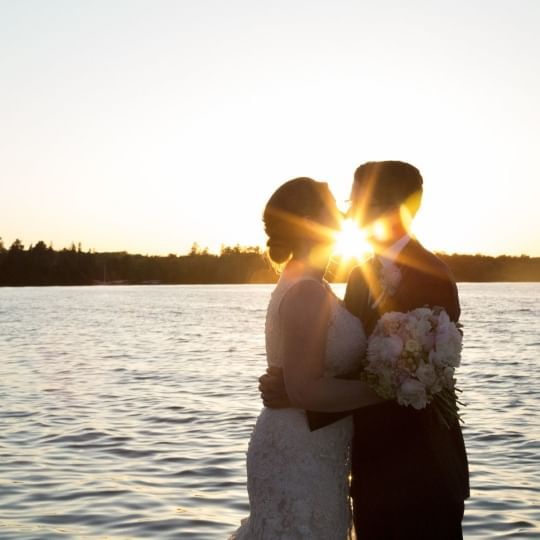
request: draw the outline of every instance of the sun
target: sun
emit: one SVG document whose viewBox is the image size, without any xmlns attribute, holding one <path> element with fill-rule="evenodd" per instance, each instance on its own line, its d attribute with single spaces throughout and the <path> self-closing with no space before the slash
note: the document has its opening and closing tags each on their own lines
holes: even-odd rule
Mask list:
<svg viewBox="0 0 540 540">
<path fill-rule="evenodd" d="M 342 222 L 341 226 L 341 230 L 337 232 L 335 244 L 335 253 L 346 260 L 354 259 L 358 261 L 362 261 L 371 255 L 373 251 L 367 240 L 366 233 L 357 226 L 353 220 L 347 219 Z"/>
</svg>

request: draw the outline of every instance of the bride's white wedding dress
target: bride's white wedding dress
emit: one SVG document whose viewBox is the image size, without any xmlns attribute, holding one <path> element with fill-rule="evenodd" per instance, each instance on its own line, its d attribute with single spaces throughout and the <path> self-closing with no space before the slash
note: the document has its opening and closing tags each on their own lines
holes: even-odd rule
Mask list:
<svg viewBox="0 0 540 540">
<path fill-rule="evenodd" d="M 296 409 L 274 409 L 264 408 L 258 419 L 250 440 L 247 456 L 247 483 L 250 505 L 250 515 L 229 540 L 345 540 L 350 533 L 351 517 L 349 498 L 350 443 L 353 429 L 352 418 L 348 417 L 321 429 L 310 432 L 304 410 Z M 326 345 L 325 376 L 344 375 L 358 368 L 366 347 L 366 338 L 360 321 L 348 312 L 326 284 L 332 305 Z M 281 333 L 279 306 L 286 292 L 302 279 L 314 279 L 307 277 L 292 279 L 283 274 L 273 292 L 267 311 L 265 333 L 268 365 L 281 367 L 282 361 L 280 353 Z"/>
</svg>

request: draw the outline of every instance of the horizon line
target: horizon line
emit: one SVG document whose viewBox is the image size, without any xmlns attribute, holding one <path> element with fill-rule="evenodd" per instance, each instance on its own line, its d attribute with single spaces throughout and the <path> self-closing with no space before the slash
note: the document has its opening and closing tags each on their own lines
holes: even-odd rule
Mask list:
<svg viewBox="0 0 540 540">
<path fill-rule="evenodd" d="M 2 243 L 2 238 L 0 235 L 0 247 L 7 251 L 18 241 L 20 242 L 26 252 L 41 242 L 48 248 L 54 251 L 73 250 L 80 252 L 98 254 L 113 254 L 124 253 L 128 255 L 137 255 L 149 257 L 167 257 L 172 256 L 179 257 L 193 255 L 203 255 L 220 256 L 225 249 L 236 249 L 242 252 L 249 252 L 249 250 L 258 250 L 261 255 L 264 255 L 267 250 L 266 246 L 235 243 L 230 245 L 222 243 L 219 251 L 211 251 L 209 247 L 200 245 L 198 242 L 193 242 L 189 251 L 184 253 L 171 251 L 167 253 L 133 252 L 125 249 L 109 250 L 98 250 L 94 247 L 83 249 L 81 241 L 76 243 L 72 241 L 70 245 L 59 248 L 54 247 L 54 242 L 50 240 L 47 245 L 44 240 L 39 240 L 26 246 L 22 240 L 18 237 L 8 246 Z M 451 252 L 435 249 L 431 250 L 436 254 L 446 256 L 462 256 L 485 257 L 497 258 L 501 257 L 516 258 L 540 258 L 540 254 L 534 255 L 526 253 L 516 254 L 501 253 L 496 255 L 479 252 Z"/>
</svg>

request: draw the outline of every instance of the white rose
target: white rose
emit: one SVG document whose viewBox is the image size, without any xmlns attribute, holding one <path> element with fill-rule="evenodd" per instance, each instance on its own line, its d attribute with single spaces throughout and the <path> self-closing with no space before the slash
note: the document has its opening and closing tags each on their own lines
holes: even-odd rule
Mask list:
<svg viewBox="0 0 540 540">
<path fill-rule="evenodd" d="M 427 351 L 433 347 L 433 335 L 431 322 L 429 320 L 422 318 L 416 318 L 413 314 L 407 318 L 406 329 L 407 335 L 419 342 L 426 351 Z"/>
<path fill-rule="evenodd" d="M 373 337 L 369 339 L 367 356 L 370 363 L 377 362 L 394 363 L 401 354 L 403 347 L 403 343 L 399 337 L 395 336 L 391 336 L 387 337 Z"/>
<path fill-rule="evenodd" d="M 432 331 L 432 326 L 429 320 L 423 319 L 417 322 L 417 332 L 422 335 L 428 334 Z"/>
<path fill-rule="evenodd" d="M 450 319 L 446 311 L 442 310 L 439 314 L 438 319 L 438 326 L 445 326 L 451 323 Z"/>
<path fill-rule="evenodd" d="M 431 350 L 429 353 L 428 360 L 429 358 L 429 363 L 439 368 L 443 368 L 444 367 L 444 363 L 442 357 L 435 350 Z"/>
<path fill-rule="evenodd" d="M 405 321 L 405 314 L 398 312 L 387 312 L 381 317 L 380 321 L 377 325 L 376 330 L 378 329 L 386 335 L 393 335 L 397 333 L 400 329 L 402 325 Z"/>
<path fill-rule="evenodd" d="M 423 334 L 418 337 L 424 351 L 428 352 L 428 351 L 432 350 L 435 344 L 435 336 L 432 332 L 428 332 L 430 333 Z"/>
<path fill-rule="evenodd" d="M 416 375 L 420 382 L 424 384 L 427 388 L 431 388 L 435 383 L 437 379 L 437 375 L 433 365 L 422 362 L 416 371 Z"/>
<path fill-rule="evenodd" d="M 445 365 L 453 367 L 457 367 L 460 365 L 461 355 L 461 343 L 455 340 L 450 339 L 446 340 L 439 340 L 437 335 L 435 346 L 436 356 L 441 365 Z"/>
<path fill-rule="evenodd" d="M 410 378 L 405 380 L 397 391 L 397 399 L 399 404 L 404 406 L 411 405 L 413 408 L 418 410 L 426 407 L 427 403 L 427 398 L 424 385 L 420 381 Z"/>
<path fill-rule="evenodd" d="M 384 339 L 385 345 L 384 350 L 382 356 L 384 360 L 391 362 L 395 362 L 400 356 L 402 352 L 403 348 L 403 343 L 401 339 L 397 336 L 390 336 Z"/>
</svg>

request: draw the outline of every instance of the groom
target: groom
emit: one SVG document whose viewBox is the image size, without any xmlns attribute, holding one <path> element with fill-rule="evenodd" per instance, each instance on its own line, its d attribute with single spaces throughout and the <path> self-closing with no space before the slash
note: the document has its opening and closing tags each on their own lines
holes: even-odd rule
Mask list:
<svg viewBox="0 0 540 540">
<path fill-rule="evenodd" d="M 311 430 L 319 429 L 352 413 L 354 421 L 351 492 L 356 533 L 359 540 L 413 539 L 418 540 L 449 540 L 462 539 L 461 523 L 464 509 L 464 501 L 469 495 L 469 480 L 467 458 L 460 426 L 457 421 L 448 428 L 438 418 L 432 405 L 420 410 L 398 405 L 394 400 L 380 404 L 342 413 L 306 412 Z M 444 307 L 452 321 L 458 321 L 460 310 L 456 285 L 446 265 L 409 234 L 410 224 L 420 205 L 423 180 L 418 170 L 410 164 L 397 161 L 363 163 L 355 172 L 349 215 L 361 226 L 371 230 L 375 256 L 351 272 L 345 295 L 345 304 L 348 310 L 362 320 L 368 337 L 382 314 L 391 311 L 406 312 L 422 306 Z M 275 373 L 261 377 L 261 388 L 266 406 L 281 406 L 283 384 Z"/>
</svg>

